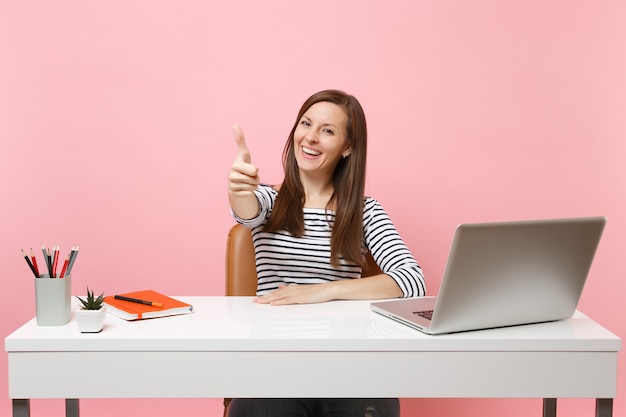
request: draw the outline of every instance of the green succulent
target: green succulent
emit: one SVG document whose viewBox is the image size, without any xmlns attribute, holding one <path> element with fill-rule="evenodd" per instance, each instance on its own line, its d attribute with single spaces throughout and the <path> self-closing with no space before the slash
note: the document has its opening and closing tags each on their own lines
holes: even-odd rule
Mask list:
<svg viewBox="0 0 626 417">
<path fill-rule="evenodd" d="M 81 309 L 86 310 L 98 310 L 102 307 L 104 300 L 104 292 L 97 297 L 94 296 L 94 292 L 89 290 L 87 286 L 87 296 L 85 300 L 77 296 L 76 297 L 80 301 L 82 305 Z"/>
</svg>

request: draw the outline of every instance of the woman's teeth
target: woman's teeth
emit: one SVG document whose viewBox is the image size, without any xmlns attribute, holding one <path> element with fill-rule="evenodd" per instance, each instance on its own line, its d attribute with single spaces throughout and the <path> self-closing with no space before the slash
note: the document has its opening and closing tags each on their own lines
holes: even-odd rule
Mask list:
<svg viewBox="0 0 626 417">
<path fill-rule="evenodd" d="M 303 152 L 309 155 L 316 156 L 320 154 L 321 153 L 309 148 L 303 147 Z"/>
</svg>

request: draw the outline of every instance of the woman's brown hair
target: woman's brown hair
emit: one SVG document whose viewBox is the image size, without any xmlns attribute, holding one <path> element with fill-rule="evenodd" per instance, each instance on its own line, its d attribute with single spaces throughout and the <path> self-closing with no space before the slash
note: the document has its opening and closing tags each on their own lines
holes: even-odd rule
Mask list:
<svg viewBox="0 0 626 417">
<path fill-rule="evenodd" d="M 334 170 L 333 179 L 334 190 L 326 209 L 335 207 L 336 214 L 331 236 L 331 264 L 338 265 L 340 255 L 348 261 L 363 264 L 362 244 L 363 240 L 363 214 L 367 145 L 367 132 L 365 116 L 362 107 L 356 98 L 338 90 L 325 90 L 312 95 L 302 105 L 283 151 L 283 164 L 285 176 L 271 215 L 263 230 L 270 232 L 286 230 L 294 236 L 303 236 L 304 229 L 303 209 L 305 198 L 294 151 L 294 134 L 297 126 L 304 113 L 313 105 L 320 102 L 329 102 L 340 106 L 345 112 L 347 116 L 346 136 L 351 151 L 350 155 L 340 160 Z"/>
</svg>

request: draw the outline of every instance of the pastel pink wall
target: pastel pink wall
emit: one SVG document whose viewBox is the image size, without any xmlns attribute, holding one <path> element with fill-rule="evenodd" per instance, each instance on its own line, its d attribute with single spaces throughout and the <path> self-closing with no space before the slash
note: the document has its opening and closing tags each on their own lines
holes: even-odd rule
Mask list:
<svg viewBox="0 0 626 417">
<path fill-rule="evenodd" d="M 462 222 L 598 215 L 607 215 L 609 222 L 579 308 L 620 336 L 625 335 L 623 252 L 626 247 L 626 115 L 626 3 L 619 1 L 397 1 L 393 2 L 333 1 L 81 1 L 1 1 L 0 8 L 0 251 L 4 288 L 0 293 L 0 334 L 4 337 L 34 315 L 33 281 L 19 250 L 57 244 L 66 250 L 76 242 L 82 247 L 74 272 L 74 294 L 84 294 L 86 286 L 109 293 L 151 287 L 170 294 L 222 295 L 224 242 L 230 219 L 226 195 L 226 176 L 236 151 L 230 131 L 232 123 L 241 123 L 264 182 L 281 180 L 280 152 L 299 106 L 308 95 L 323 88 L 341 88 L 358 96 L 367 112 L 370 134 L 367 193 L 381 200 L 427 273 L 430 293 L 436 293 L 454 227 Z M 207 416 L 221 414 L 220 400 L 85 400 L 80 411 L 86 416 L 177 415 Z M 472 400 L 403 400 L 403 416 L 540 415 L 541 400 Z M 560 415 L 589 416 L 595 407 L 592 400 L 569 399 L 559 403 Z M 41 399 L 32 403 L 33 416 L 62 415 L 62 401 Z M 5 377 L 0 377 L 0 415 L 11 414 Z M 614 415 L 626 415 L 625 385 L 620 381 Z M 6 353 L 0 361 L 0 375 L 7 375 Z M 620 362 L 619 379 L 626 377 L 626 367 Z"/>
</svg>

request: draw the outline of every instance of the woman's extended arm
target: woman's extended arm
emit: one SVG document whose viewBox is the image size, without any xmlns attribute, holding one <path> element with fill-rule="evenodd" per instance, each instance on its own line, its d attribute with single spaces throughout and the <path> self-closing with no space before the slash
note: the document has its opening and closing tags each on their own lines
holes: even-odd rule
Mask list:
<svg viewBox="0 0 626 417">
<path fill-rule="evenodd" d="M 254 190 L 258 187 L 259 181 L 258 168 L 251 163 L 251 158 L 249 150 L 247 147 L 243 133 L 239 126 L 235 125 L 233 128 L 233 135 L 238 147 L 238 153 L 229 173 L 228 181 L 229 187 L 229 201 L 231 208 L 236 215 L 243 219 L 250 219 L 256 216 L 259 210 L 259 204 L 254 194 Z"/>
</svg>

